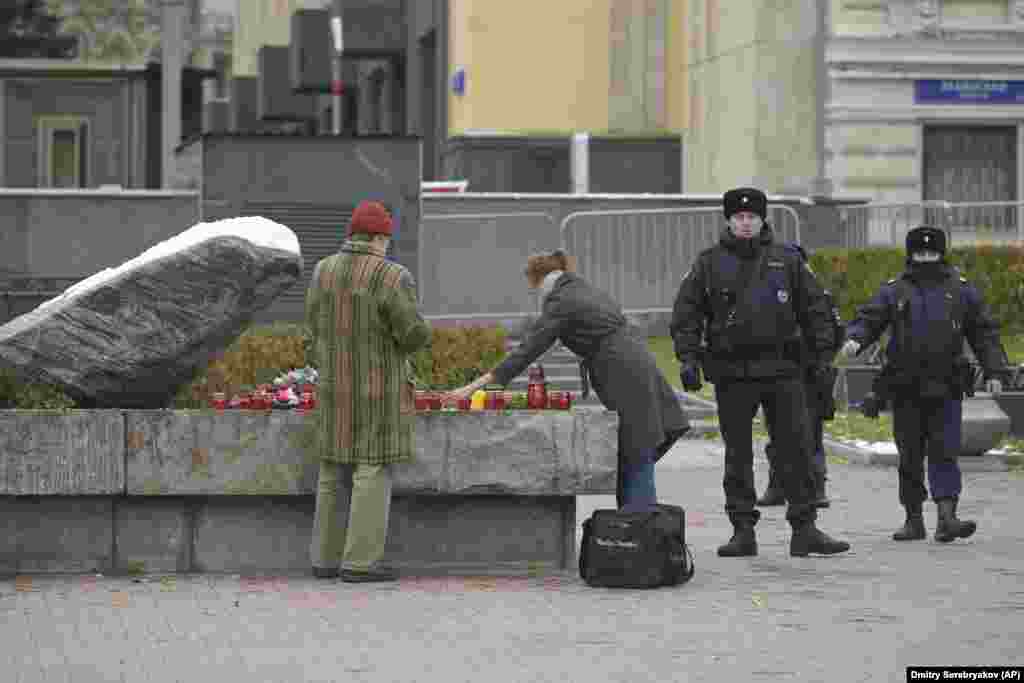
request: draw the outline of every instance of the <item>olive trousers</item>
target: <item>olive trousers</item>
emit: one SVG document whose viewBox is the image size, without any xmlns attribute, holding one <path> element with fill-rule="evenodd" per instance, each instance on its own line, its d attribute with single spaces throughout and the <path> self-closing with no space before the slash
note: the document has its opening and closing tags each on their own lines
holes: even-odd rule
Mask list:
<svg viewBox="0 0 1024 683">
<path fill-rule="evenodd" d="M 392 473 L 389 465 L 343 465 L 322 461 L 319 473 L 316 506 L 316 514 L 319 530 L 320 561 L 323 568 L 335 568 L 339 562 L 344 570 L 367 571 L 379 563 L 385 552 L 392 490 Z M 347 528 L 343 552 L 339 552 L 340 531 L 336 515 L 339 481 L 343 468 L 352 468 L 352 487 Z"/>
</svg>

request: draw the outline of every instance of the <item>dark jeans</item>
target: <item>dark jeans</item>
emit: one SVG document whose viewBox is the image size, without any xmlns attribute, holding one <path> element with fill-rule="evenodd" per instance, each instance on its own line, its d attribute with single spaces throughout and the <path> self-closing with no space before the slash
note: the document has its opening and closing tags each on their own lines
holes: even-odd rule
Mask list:
<svg viewBox="0 0 1024 683">
<path fill-rule="evenodd" d="M 962 489 L 962 478 L 957 459 L 961 448 L 962 401 L 945 398 L 900 397 L 893 400 L 894 435 L 899 455 L 899 501 L 904 506 L 919 506 L 929 497 L 924 482 L 924 459 L 928 459 L 928 481 L 933 499 L 958 497 Z"/>
<path fill-rule="evenodd" d="M 783 485 L 788 505 L 786 516 L 791 522 L 813 521 L 817 517 L 812 502 L 814 486 L 808 437 L 807 413 L 803 383 L 797 378 L 723 380 L 715 385 L 720 428 L 726 445 L 723 485 L 726 498 L 726 510 L 731 519 L 746 518 L 757 522 L 761 513 L 755 508 L 756 500 L 753 472 L 752 422 L 759 405 L 763 407 L 767 421 L 773 425 L 777 458 L 774 463 Z"/>
<path fill-rule="evenodd" d="M 617 506 L 628 511 L 642 509 L 656 504 L 655 475 L 655 454 L 653 450 L 638 461 L 626 461 L 620 457 L 617 480 Z"/>
</svg>

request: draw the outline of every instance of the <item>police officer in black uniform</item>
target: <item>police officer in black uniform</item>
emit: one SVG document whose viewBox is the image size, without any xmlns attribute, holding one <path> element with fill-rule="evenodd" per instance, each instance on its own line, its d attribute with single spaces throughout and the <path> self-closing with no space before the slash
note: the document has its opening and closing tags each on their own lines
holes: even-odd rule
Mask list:
<svg viewBox="0 0 1024 683">
<path fill-rule="evenodd" d="M 874 386 L 874 394 L 892 405 L 895 442 L 899 453 L 899 499 L 906 512 L 906 524 L 892 535 L 897 541 L 920 540 L 927 537 L 921 508 L 928 494 L 924 481 L 924 458 L 928 458 L 928 483 L 937 508 L 936 541 L 947 542 L 971 536 L 976 531 L 976 522 L 957 519 L 957 507 L 963 481 L 957 460 L 961 446 L 962 396 L 973 389 L 973 370 L 963 356 L 963 343 L 966 338 L 986 375 L 986 390 L 997 395 L 1001 390 L 1000 376 L 1005 370 L 1006 356 L 999 339 L 998 327 L 977 290 L 946 262 L 946 234 L 940 229 L 921 225 L 906 236 L 907 268 L 901 276 L 884 284 L 874 298 L 859 310 L 857 317 L 848 325 L 848 339 L 841 352 L 848 357 L 877 341 L 887 327 L 892 327 L 886 363 Z"/>
<path fill-rule="evenodd" d="M 810 446 L 813 456 L 814 492 L 813 501 L 817 508 L 828 508 L 830 504 L 826 489 L 827 467 L 823 439 L 825 421 L 833 418 L 835 409 L 833 395 L 835 376 L 819 377 L 814 374 L 815 366 L 809 363 L 813 358 L 806 347 L 802 334 L 796 334 L 787 348 L 792 358 L 800 364 L 803 369 L 808 416 Z M 779 469 L 775 464 L 774 426 L 770 422 L 766 425 L 771 440 L 766 446 L 765 451 L 770 466 L 768 484 L 762 497 L 758 499 L 757 505 L 763 507 L 785 505 L 785 492 Z M 830 313 L 829 318 L 835 337 L 832 348 L 834 357 L 845 340 L 845 328 L 841 320 L 830 291 L 825 290 L 826 304 Z M 789 245 L 799 252 L 803 260 L 807 262 L 806 252 L 798 245 Z"/>
<path fill-rule="evenodd" d="M 806 406 L 800 366 L 786 356 L 784 346 L 800 327 L 813 358 L 814 375 L 827 370 L 833 338 L 822 288 L 796 251 L 774 243 L 772 230 L 765 222 L 768 201 L 763 192 L 748 187 L 725 192 L 723 203 L 728 226 L 717 245 L 703 251 L 681 283 L 674 305 L 671 330 L 684 388 L 691 391 L 701 388 L 700 365 L 709 381 L 715 384 L 720 427 L 726 444 L 724 484 L 727 512 L 735 531 L 730 541 L 717 550 L 723 557 L 752 556 L 758 554 L 754 527 L 759 519 L 753 475 L 752 422 L 760 403 L 774 425 L 779 467 L 789 504 L 786 516 L 792 527 L 790 555 L 832 554 L 849 550 L 849 544 L 833 539 L 816 528 L 810 453 L 806 438 Z M 707 339 L 707 350 L 701 363 L 701 339 Z"/>
</svg>

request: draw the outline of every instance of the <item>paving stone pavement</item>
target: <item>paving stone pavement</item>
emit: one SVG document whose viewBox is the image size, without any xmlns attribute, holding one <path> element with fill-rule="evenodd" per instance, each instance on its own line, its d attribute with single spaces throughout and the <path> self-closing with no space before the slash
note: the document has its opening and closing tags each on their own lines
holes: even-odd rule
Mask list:
<svg viewBox="0 0 1024 683">
<path fill-rule="evenodd" d="M 901 520 L 893 468 L 831 465 L 832 508 L 821 513 L 821 528 L 851 542 L 852 552 L 831 558 L 790 558 L 783 508 L 768 508 L 757 528 L 760 551 L 758 558 L 719 559 L 714 549 L 729 536 L 721 488 L 721 443 L 691 439 L 677 446 L 658 466 L 658 497 L 688 510 L 688 538 L 696 556 L 697 576 L 682 587 L 646 591 L 590 589 L 572 573 L 510 578 L 411 577 L 390 585 L 355 586 L 301 576 L 257 577 L 198 575 L 128 577 L 24 576 L 0 580 L 0 683 L 123 681 L 254 682 L 370 681 L 437 682 L 770 681 L 905 681 L 907 665 L 1024 665 L 1024 478 L 1013 472 L 967 473 L 961 514 L 980 523 L 976 537 L 944 546 L 930 540 L 897 545 L 889 536 Z M 594 509 L 613 505 L 612 496 L 580 497 L 578 523 Z M 759 488 L 767 480 L 764 460 L 757 462 Z M 930 532 L 935 526 L 930 503 L 926 518 Z"/>
</svg>

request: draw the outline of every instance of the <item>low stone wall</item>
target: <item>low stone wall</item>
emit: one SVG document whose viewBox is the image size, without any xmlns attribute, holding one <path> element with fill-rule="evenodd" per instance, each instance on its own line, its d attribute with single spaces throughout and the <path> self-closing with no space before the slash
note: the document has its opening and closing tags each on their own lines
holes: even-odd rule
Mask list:
<svg viewBox="0 0 1024 683">
<path fill-rule="evenodd" d="M 223 571 L 228 572 L 302 571 L 321 559 L 313 555 L 315 489 L 319 464 L 310 448 L 314 415 L 288 411 L 110 411 L 0 411 L 0 573 L 27 572 Z M 416 421 L 416 460 L 396 467 L 386 560 L 404 569 L 426 572 L 504 573 L 537 568 L 570 569 L 575 561 L 575 495 L 615 493 L 617 413 L 601 409 L 578 408 L 571 411 L 527 411 L 417 414 Z M 350 477 L 339 493 L 339 528 L 346 528 Z"/>
</svg>

